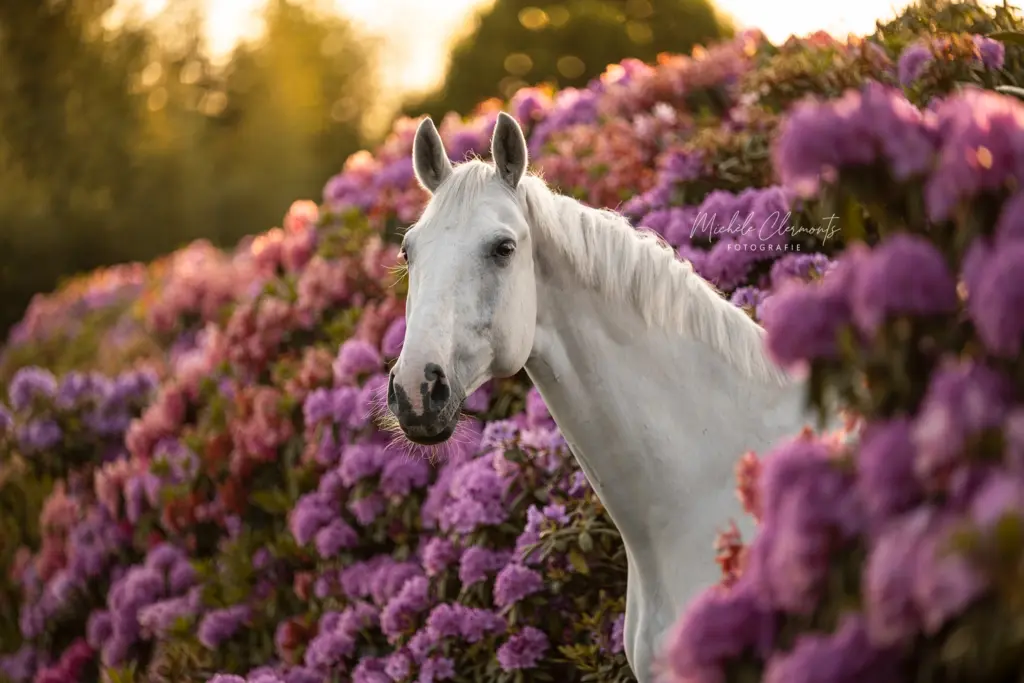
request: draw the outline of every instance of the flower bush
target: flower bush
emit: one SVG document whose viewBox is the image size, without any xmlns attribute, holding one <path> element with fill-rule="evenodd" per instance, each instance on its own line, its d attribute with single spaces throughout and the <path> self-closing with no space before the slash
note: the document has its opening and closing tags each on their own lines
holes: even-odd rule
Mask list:
<svg viewBox="0 0 1024 683">
<path fill-rule="evenodd" d="M 122 267 L 80 278 L 55 294 L 37 297 L 0 356 L 7 398 L 0 412 L 0 614 L 0 676 L 14 683 L 53 681 L 276 683 L 483 681 L 632 681 L 622 644 L 626 563 L 618 532 L 571 456 L 542 401 L 523 376 L 490 382 L 467 400 L 466 418 L 448 446 L 429 450 L 403 444 L 375 418 L 387 370 L 404 341 L 404 283 L 395 271 L 400 231 L 414 221 L 427 198 L 412 176 L 411 147 L 416 121 L 400 120 L 377 151 L 356 153 L 325 187 L 322 202 L 296 201 L 279 226 L 224 252 L 200 241 L 153 264 Z M 773 46 L 756 32 L 647 65 L 628 59 L 582 90 L 521 89 L 509 102 L 486 101 L 468 118 L 450 114 L 439 127 L 453 160 L 487 153 L 495 116 L 506 108 L 524 125 L 535 165 L 555 187 L 594 205 L 617 207 L 639 225 L 653 230 L 735 303 L 766 324 L 768 348 L 781 363 L 809 372 L 815 400 L 833 392 L 860 421 L 843 436 L 805 434 L 764 459 L 737 453 L 740 496 L 762 530 L 747 542 L 724 519 L 717 553 L 724 581 L 695 600 L 671 638 L 664 666 L 678 681 L 940 676 L 952 681 L 968 667 L 994 677 L 1018 663 L 1012 621 L 1019 574 L 1019 404 L 1022 296 L 1017 280 L 1021 103 L 991 91 L 1024 78 L 1018 39 L 978 35 L 1022 28 L 1008 10 L 949 15 L 932 7 L 941 35 L 913 9 L 874 36 L 841 41 L 819 34 Z M 933 552 L 950 538 L 961 554 L 940 558 Z M 968 662 L 964 641 L 987 647 Z"/>
</svg>

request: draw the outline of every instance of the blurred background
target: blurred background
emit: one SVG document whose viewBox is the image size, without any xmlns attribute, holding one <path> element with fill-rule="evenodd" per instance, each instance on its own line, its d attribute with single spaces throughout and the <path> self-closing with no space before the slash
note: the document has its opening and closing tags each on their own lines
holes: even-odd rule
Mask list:
<svg viewBox="0 0 1024 683">
<path fill-rule="evenodd" d="M 610 64 L 629 56 L 651 61 L 661 52 L 683 52 L 747 26 L 759 27 L 774 41 L 824 28 L 836 34 L 871 32 L 876 19 L 891 16 L 899 8 L 881 0 L 829 3 L 812 0 L 722 0 L 717 7 L 704 0 L 223 0 L 0 0 L 0 340 L 34 293 L 53 289 L 63 277 L 112 263 L 153 258 L 199 237 L 227 247 L 244 235 L 274 227 L 295 198 L 320 199 L 322 186 L 352 152 L 376 143 L 398 115 L 440 117 L 452 110 L 467 114 L 483 98 L 511 95 L 517 87 L 545 82 L 580 87 Z"/>
</svg>

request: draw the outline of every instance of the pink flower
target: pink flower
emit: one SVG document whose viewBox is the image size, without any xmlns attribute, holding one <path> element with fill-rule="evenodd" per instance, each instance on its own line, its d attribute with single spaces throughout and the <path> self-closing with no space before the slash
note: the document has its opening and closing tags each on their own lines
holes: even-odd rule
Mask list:
<svg viewBox="0 0 1024 683">
<path fill-rule="evenodd" d="M 278 448 L 294 434 L 294 425 L 289 417 L 281 413 L 281 394 L 275 388 L 264 386 L 242 388 L 236 403 L 237 411 L 228 425 L 236 449 L 231 469 L 236 470 L 244 460 L 274 461 L 277 457 Z"/>
<path fill-rule="evenodd" d="M 320 256 L 314 256 L 302 271 L 297 284 L 298 295 L 297 310 L 304 321 L 312 322 L 319 319 L 323 313 L 332 307 L 342 305 L 348 301 L 354 290 L 349 275 L 351 264 L 346 260 L 328 261 Z"/>
</svg>

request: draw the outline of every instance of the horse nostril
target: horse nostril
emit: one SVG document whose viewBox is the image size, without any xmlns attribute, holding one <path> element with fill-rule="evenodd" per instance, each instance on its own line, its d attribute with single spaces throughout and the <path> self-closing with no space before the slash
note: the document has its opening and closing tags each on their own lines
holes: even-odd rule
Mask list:
<svg viewBox="0 0 1024 683">
<path fill-rule="evenodd" d="M 392 371 L 389 375 L 387 390 L 387 402 L 389 406 L 397 407 L 397 397 L 395 387 L 395 376 Z"/>
<path fill-rule="evenodd" d="M 430 391 L 430 399 L 433 405 L 437 406 L 439 408 L 445 405 L 449 400 L 451 393 L 447 381 L 443 378 L 434 382 L 434 383 Z"/>
<path fill-rule="evenodd" d="M 431 406 L 435 411 L 446 405 L 451 395 L 449 383 L 443 370 L 439 365 L 432 363 L 426 366 L 424 370 L 424 374 L 427 381 L 430 386 L 428 395 Z"/>
</svg>

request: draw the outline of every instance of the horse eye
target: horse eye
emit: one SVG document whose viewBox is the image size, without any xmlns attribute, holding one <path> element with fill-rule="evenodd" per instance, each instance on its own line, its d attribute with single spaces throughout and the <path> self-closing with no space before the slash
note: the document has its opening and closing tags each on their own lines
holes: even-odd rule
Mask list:
<svg viewBox="0 0 1024 683">
<path fill-rule="evenodd" d="M 513 254 L 516 248 L 516 243 L 512 240 L 505 240 L 498 243 L 494 248 L 494 256 L 502 260 L 509 259 Z"/>
</svg>

